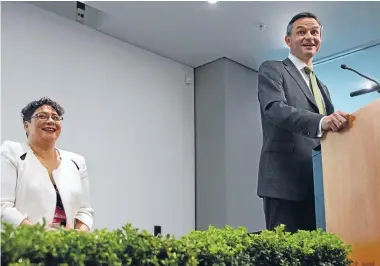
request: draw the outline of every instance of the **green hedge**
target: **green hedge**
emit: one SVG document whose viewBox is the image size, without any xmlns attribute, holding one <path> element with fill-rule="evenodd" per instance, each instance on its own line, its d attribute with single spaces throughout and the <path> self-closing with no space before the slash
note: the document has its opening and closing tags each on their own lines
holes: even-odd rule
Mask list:
<svg viewBox="0 0 380 266">
<path fill-rule="evenodd" d="M 284 233 L 283 227 L 279 227 L 274 231 L 264 231 L 259 234 L 249 234 L 245 228 L 234 229 L 230 227 L 219 229 L 211 227 L 206 231 L 192 231 L 186 236 L 177 239 L 172 236 L 156 237 L 144 231 L 140 231 L 128 224 L 120 229 L 112 231 L 99 230 L 89 233 L 59 230 L 46 232 L 42 226 L 24 227 L 15 228 L 3 224 L 3 229 L 1 235 L 1 265 L 137 265 L 257 265 L 264 266 L 287 265 L 291 266 L 304 265 L 319 265 L 330 266 L 350 265 L 352 261 L 348 259 L 351 249 L 335 236 L 321 231 L 315 231 L 311 232 L 301 231 L 295 234 Z"/>
</svg>

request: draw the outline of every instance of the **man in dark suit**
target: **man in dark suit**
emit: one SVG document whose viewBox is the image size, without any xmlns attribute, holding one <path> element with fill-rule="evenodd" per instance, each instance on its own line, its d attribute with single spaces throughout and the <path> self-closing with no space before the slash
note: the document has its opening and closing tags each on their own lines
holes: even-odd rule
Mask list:
<svg viewBox="0 0 380 266">
<path fill-rule="evenodd" d="M 271 230 L 282 223 L 286 226 L 287 231 L 294 232 L 300 229 L 305 230 L 312 230 L 316 229 L 313 184 L 312 151 L 320 143 L 320 139 L 325 131 L 338 131 L 347 126 L 348 114 L 340 111 L 335 112 L 328 89 L 316 76 L 313 70 L 312 60 L 320 48 L 322 27 L 316 16 L 311 13 L 305 12 L 294 16 L 288 25 L 285 40 L 290 49 L 289 57 L 282 61 L 266 61 L 259 67 L 258 88 L 258 95 L 260 104 L 263 135 L 263 143 L 259 167 L 258 188 L 258 195 L 263 198 L 264 210 L 267 230 Z"/>
</svg>

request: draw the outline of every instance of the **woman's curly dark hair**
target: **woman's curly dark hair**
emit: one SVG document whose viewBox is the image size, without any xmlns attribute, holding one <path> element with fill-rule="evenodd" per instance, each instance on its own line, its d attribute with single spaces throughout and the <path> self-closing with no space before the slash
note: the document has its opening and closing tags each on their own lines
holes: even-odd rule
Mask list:
<svg viewBox="0 0 380 266">
<path fill-rule="evenodd" d="M 34 101 L 31 102 L 22 109 L 21 113 L 23 120 L 23 122 L 30 121 L 35 111 L 39 108 L 44 105 L 48 105 L 52 107 L 57 113 L 59 116 L 63 116 L 64 112 L 64 108 L 54 101 L 49 98 L 45 97 L 41 98 L 41 99 Z"/>
</svg>

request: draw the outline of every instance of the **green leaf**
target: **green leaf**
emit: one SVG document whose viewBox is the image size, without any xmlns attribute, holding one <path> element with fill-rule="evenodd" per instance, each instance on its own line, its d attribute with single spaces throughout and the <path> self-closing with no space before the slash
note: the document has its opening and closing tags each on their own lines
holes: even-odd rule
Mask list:
<svg viewBox="0 0 380 266">
<path fill-rule="evenodd" d="M 221 265 L 237 266 L 246 265 L 301 266 L 305 265 L 348 266 L 352 262 L 349 258 L 351 247 L 345 244 L 335 235 L 318 230 L 310 232 L 306 231 L 300 231 L 294 234 L 286 232 L 284 226 L 279 226 L 273 231 L 263 231 L 259 234 L 249 234 L 246 228 L 241 227 L 235 228 L 228 226 L 221 228 L 210 226 L 208 230 L 202 231 L 193 230 L 188 234 L 178 239 L 171 235 L 155 237 L 146 231 L 135 228 L 129 223 L 119 229 L 111 231 L 104 229 L 88 233 L 60 230 L 47 232 L 42 225 L 15 228 L 3 222 L 1 236 L 1 265 L 114 265 L 159 266 L 164 265 L 171 266 L 184 265 L 188 266 L 203 265 Z"/>
</svg>

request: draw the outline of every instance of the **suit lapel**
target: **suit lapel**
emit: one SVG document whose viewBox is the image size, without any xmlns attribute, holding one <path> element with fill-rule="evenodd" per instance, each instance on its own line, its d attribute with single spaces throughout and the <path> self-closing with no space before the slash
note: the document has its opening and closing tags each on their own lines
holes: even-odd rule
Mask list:
<svg viewBox="0 0 380 266">
<path fill-rule="evenodd" d="M 297 83 L 302 91 L 308 99 L 314 106 L 316 108 L 318 108 L 316 103 L 315 100 L 315 99 L 306 83 L 302 76 L 299 72 L 298 70 L 288 57 L 283 62 L 285 66 L 285 68 L 294 79 Z"/>
</svg>

